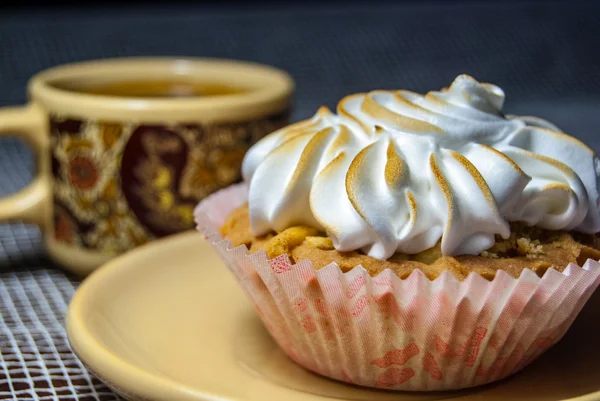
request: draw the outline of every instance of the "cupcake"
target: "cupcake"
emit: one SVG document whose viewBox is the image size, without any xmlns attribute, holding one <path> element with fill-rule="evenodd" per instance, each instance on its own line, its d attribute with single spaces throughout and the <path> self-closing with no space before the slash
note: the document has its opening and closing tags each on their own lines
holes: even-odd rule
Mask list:
<svg viewBox="0 0 600 401">
<path fill-rule="evenodd" d="M 599 186 L 600 164 L 593 150 L 541 118 L 503 115 L 504 92 L 498 87 L 461 74 L 449 87 L 423 95 L 404 90 L 373 92 L 348 96 L 339 102 L 336 114 L 323 107 L 311 118 L 275 132 L 259 141 L 246 155 L 243 165 L 244 183 L 220 191 L 200 203 L 195 214 L 199 228 L 211 242 L 245 290 L 269 332 L 290 359 L 312 371 L 334 379 L 365 386 L 401 390 L 449 390 L 475 386 L 499 380 L 523 368 L 562 337 L 600 281 L 600 240 Z"/>
</svg>

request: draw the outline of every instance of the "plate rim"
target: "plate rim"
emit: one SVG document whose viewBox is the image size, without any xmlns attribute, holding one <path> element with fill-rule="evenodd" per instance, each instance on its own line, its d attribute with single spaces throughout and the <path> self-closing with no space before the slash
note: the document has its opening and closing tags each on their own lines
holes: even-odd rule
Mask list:
<svg viewBox="0 0 600 401">
<path fill-rule="evenodd" d="M 111 260 L 90 274 L 78 287 L 69 304 L 66 319 L 66 329 L 68 341 L 73 352 L 93 375 L 98 378 L 114 391 L 123 396 L 146 400 L 190 400 L 223 401 L 223 397 L 207 392 L 198 390 L 172 379 L 150 373 L 140 367 L 125 360 L 102 345 L 86 326 L 83 314 L 83 304 L 91 291 L 101 285 L 105 277 L 112 275 L 116 269 L 122 269 L 125 264 L 136 268 L 136 263 L 129 263 L 150 250 L 157 251 L 164 247 L 176 245 L 180 247 L 186 246 L 189 241 L 198 240 L 206 245 L 210 245 L 198 231 L 189 230 L 168 237 L 159 239 L 136 248 Z M 600 401 L 600 390 L 594 392 L 561 401 Z M 130 392 L 132 382 L 137 383 L 135 393 Z"/>
<path fill-rule="evenodd" d="M 89 330 L 83 316 L 83 307 L 84 301 L 90 292 L 117 269 L 121 269 L 130 260 L 134 260 L 141 254 L 148 252 L 148 248 L 159 249 L 173 243 L 178 243 L 180 247 L 193 239 L 203 239 L 202 235 L 195 231 L 186 231 L 143 245 L 113 259 L 91 273 L 80 285 L 77 289 L 69 304 L 66 319 L 66 326 L 67 338 L 74 353 L 92 373 L 117 393 L 144 399 L 153 400 L 157 399 L 166 400 L 193 400 L 222 401 L 222 398 L 212 394 L 197 390 L 171 379 L 152 374 L 137 366 L 123 359 L 102 345 Z M 141 391 L 131 394 L 128 390 L 131 386 L 125 385 L 133 381 L 139 384 L 135 387 Z"/>
</svg>

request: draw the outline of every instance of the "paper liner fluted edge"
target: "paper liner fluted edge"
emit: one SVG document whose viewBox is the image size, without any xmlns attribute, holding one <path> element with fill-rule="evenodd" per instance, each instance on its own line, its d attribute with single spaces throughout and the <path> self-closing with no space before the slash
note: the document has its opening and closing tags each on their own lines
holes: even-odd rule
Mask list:
<svg viewBox="0 0 600 401">
<path fill-rule="evenodd" d="M 399 390 L 422 391 L 449 390 L 477 386 L 501 379 L 520 370 L 561 339 L 600 282 L 600 264 L 590 259 L 581 267 L 571 263 L 562 273 L 550 268 L 541 279 L 530 270 L 525 270 L 517 280 L 501 270 L 491 282 L 474 273 L 462 282 L 446 271 L 432 282 L 418 269 L 405 279 L 401 279 L 389 269 L 372 278 L 361 265 L 344 274 L 335 263 L 317 271 L 307 259 L 293 266 L 286 254 L 270 260 L 263 250 L 250 255 L 246 246 L 235 247 L 219 235 L 219 229 L 230 212 L 247 201 L 247 188 L 246 184 L 236 184 L 211 195 L 196 206 L 195 217 L 198 227 L 233 273 L 255 307 L 264 324 L 277 343 L 290 358 L 307 369 L 334 379 L 365 386 Z"/>
</svg>

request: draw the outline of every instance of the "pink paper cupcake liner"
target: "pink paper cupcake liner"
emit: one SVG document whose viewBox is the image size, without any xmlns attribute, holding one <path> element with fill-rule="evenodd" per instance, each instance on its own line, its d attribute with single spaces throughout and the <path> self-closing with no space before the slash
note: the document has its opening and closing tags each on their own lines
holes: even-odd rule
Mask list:
<svg viewBox="0 0 600 401">
<path fill-rule="evenodd" d="M 219 235 L 219 229 L 228 214 L 247 201 L 247 185 L 238 184 L 219 191 L 200 203 L 195 212 L 198 227 L 219 254 L 256 307 L 256 311 L 272 336 L 285 353 L 298 364 L 316 373 L 338 380 L 364 386 L 398 390 L 425 391 L 449 390 L 477 386 L 501 379 L 520 370 L 561 339 L 600 282 L 600 264 L 590 259 L 581 267 L 571 263 L 562 273 L 550 268 L 541 279 L 530 270 L 525 270 L 517 280 L 501 270 L 491 282 L 474 273 L 461 282 L 447 271 L 432 281 L 417 269 L 407 279 L 401 279 L 389 269 L 372 278 L 360 265 L 344 274 L 335 263 L 316 271 L 308 259 L 293 265 L 286 254 L 270 260 L 263 250 L 250 255 L 246 246 L 234 247 Z"/>
</svg>

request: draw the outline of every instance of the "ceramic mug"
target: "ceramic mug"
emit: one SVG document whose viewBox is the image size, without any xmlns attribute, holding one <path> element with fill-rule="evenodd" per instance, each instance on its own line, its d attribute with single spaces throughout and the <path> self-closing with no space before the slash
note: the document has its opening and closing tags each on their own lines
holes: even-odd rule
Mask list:
<svg viewBox="0 0 600 401">
<path fill-rule="evenodd" d="M 37 173 L 32 183 L 18 193 L 0 200 L 0 221 L 19 220 L 40 225 L 50 258 L 75 273 L 86 274 L 116 255 L 148 241 L 193 227 L 193 207 L 206 195 L 239 180 L 242 158 L 249 147 L 260 138 L 288 123 L 294 84 L 288 74 L 272 67 L 237 61 L 203 59 L 135 58 L 94 61 L 56 67 L 35 75 L 28 84 L 29 105 L 0 109 L 0 136 L 14 134 L 28 142 L 37 154 Z M 172 95 L 151 91 L 166 84 L 191 92 Z M 194 94 L 196 88 L 208 88 L 207 94 Z"/>
</svg>

